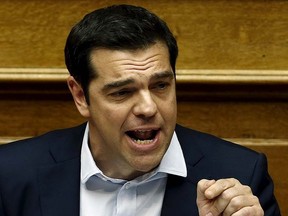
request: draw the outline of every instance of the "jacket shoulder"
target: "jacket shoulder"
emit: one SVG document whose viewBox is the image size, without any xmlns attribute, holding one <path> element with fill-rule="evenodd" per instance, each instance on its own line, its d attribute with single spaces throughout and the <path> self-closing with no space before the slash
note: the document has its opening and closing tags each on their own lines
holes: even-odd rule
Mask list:
<svg viewBox="0 0 288 216">
<path fill-rule="evenodd" d="M 53 159 L 50 154 L 50 147 L 57 144 L 57 148 L 62 148 L 62 146 L 68 145 L 76 139 L 82 139 L 85 128 L 85 124 L 79 126 L 71 128 L 64 129 L 60 129 L 48 132 L 42 135 L 35 137 L 17 141 L 10 143 L 4 144 L 0 146 L 0 167 L 7 165 L 7 167 L 11 167 L 13 165 L 26 164 L 36 165 L 40 162 L 49 162 Z"/>
<path fill-rule="evenodd" d="M 231 142 L 215 136 L 210 134 L 198 131 L 178 125 L 176 127 L 176 133 L 178 138 L 181 145 L 184 149 L 191 147 L 196 148 L 205 154 L 210 154 L 214 155 L 223 153 L 227 154 L 228 152 L 234 154 L 238 154 L 242 155 L 243 154 L 247 156 L 256 157 L 260 154 L 259 153 L 242 145 Z"/>
<path fill-rule="evenodd" d="M 212 178 L 216 179 L 225 178 L 235 178 L 246 184 L 250 184 L 251 179 L 254 174 L 256 167 L 267 167 L 267 161 L 266 156 L 244 146 L 221 139 L 212 135 L 193 130 L 179 126 L 177 126 L 176 131 L 177 136 L 183 151 L 184 156 L 188 167 L 194 167 L 200 175 L 198 180 L 205 178 Z"/>
</svg>

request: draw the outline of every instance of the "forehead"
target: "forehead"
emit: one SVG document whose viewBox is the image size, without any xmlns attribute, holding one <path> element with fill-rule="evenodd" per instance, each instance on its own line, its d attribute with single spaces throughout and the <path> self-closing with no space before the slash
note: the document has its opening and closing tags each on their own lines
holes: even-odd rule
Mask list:
<svg viewBox="0 0 288 216">
<path fill-rule="evenodd" d="M 144 49 L 128 50 L 114 50 L 102 48 L 91 51 L 91 64 L 98 77 L 112 76 L 114 77 L 121 76 L 128 73 L 141 74 L 145 73 L 146 74 L 153 72 L 172 70 L 171 69 L 169 58 L 169 54 L 167 46 L 164 43 L 158 42 Z"/>
</svg>

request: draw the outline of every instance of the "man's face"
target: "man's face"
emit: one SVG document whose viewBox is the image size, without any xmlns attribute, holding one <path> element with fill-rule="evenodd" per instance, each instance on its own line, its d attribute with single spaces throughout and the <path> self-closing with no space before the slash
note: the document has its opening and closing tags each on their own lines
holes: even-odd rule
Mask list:
<svg viewBox="0 0 288 216">
<path fill-rule="evenodd" d="M 118 178 L 131 179 L 151 170 L 158 166 L 169 145 L 175 127 L 177 111 L 176 105 L 175 82 L 174 76 L 169 61 L 169 54 L 166 45 L 159 42 L 147 48 L 135 51 L 125 50 L 118 51 L 105 49 L 100 49 L 94 50 L 91 54 L 91 62 L 94 69 L 97 73 L 98 77 L 92 80 L 89 86 L 89 96 L 90 102 L 84 115 L 89 121 L 90 131 L 89 135 L 90 147 L 96 163 L 107 176 Z"/>
</svg>

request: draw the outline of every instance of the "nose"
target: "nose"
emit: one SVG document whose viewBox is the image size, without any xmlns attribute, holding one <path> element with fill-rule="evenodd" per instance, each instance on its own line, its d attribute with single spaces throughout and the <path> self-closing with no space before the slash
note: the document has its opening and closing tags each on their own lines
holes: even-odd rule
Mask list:
<svg viewBox="0 0 288 216">
<path fill-rule="evenodd" d="M 149 91 L 144 91 L 146 92 L 140 92 L 139 96 L 137 97 L 135 105 L 133 110 L 134 114 L 135 115 L 137 116 L 145 119 L 153 117 L 157 112 L 157 107 L 156 103 L 153 98 L 153 97 Z"/>
</svg>

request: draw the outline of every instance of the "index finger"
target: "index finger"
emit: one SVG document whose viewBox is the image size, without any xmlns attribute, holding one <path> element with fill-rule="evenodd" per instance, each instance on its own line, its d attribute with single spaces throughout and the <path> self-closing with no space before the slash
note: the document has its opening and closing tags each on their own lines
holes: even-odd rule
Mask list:
<svg viewBox="0 0 288 216">
<path fill-rule="evenodd" d="M 216 181 L 216 182 L 206 189 L 205 194 L 205 196 L 209 199 L 213 199 L 221 194 L 226 190 L 230 188 L 235 186 L 235 185 L 239 184 L 239 181 L 235 179 L 231 178 L 227 178 L 229 179 L 220 179 Z"/>
<path fill-rule="evenodd" d="M 205 195 L 205 191 L 213 184 L 215 183 L 215 180 L 211 180 L 203 179 L 199 181 L 197 187 L 197 199 L 201 201 L 204 200 L 208 199 L 207 198 Z"/>
</svg>

